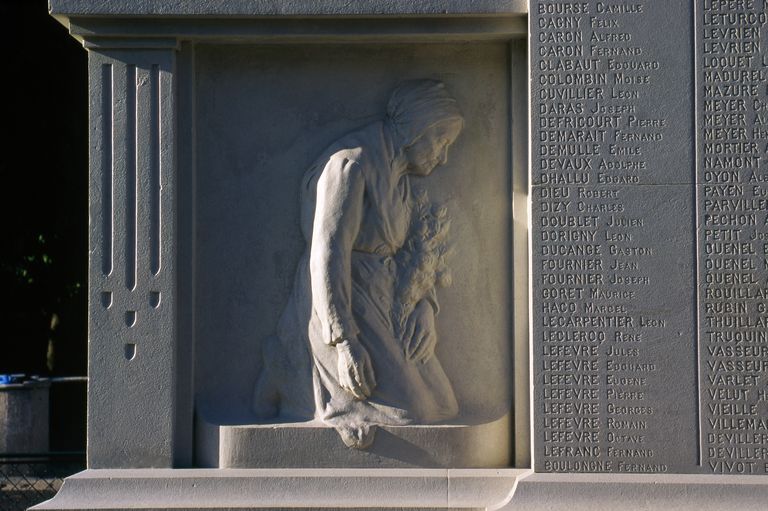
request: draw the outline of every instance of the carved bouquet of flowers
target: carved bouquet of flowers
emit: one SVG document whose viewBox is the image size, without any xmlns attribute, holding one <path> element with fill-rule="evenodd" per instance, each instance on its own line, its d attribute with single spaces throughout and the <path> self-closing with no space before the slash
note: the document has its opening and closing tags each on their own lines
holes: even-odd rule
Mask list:
<svg viewBox="0 0 768 511">
<path fill-rule="evenodd" d="M 438 205 L 430 202 L 426 190 L 420 190 L 416 193 L 411 224 L 406 242 L 396 256 L 398 270 L 395 282 L 393 317 L 395 333 L 399 339 L 403 338 L 406 322 L 419 302 L 430 295 L 434 301 L 435 287 L 447 287 L 451 285 L 452 279 L 451 273 L 446 263 L 446 258 L 451 254 L 451 247 L 446 243 L 451 222 L 445 205 Z"/>
</svg>

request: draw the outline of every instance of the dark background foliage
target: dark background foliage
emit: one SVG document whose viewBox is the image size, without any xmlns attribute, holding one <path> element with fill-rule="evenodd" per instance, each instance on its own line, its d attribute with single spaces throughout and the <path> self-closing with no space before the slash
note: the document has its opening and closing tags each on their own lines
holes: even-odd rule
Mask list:
<svg viewBox="0 0 768 511">
<path fill-rule="evenodd" d="M 86 375 L 86 363 L 87 171 L 87 55 L 79 43 L 68 35 L 66 28 L 48 15 L 46 0 L 0 0 L 0 17 L 5 27 L 0 34 L 0 45 L 3 49 L 2 76 L 2 108 L 0 165 L 3 248 L 0 252 L 0 287 L 2 306 L 0 373 L 18 372 L 42 375 Z"/>
<path fill-rule="evenodd" d="M 3 50 L 0 114 L 0 174 L 2 238 L 0 254 L 0 311 L 0 373 L 22 373 L 45 376 L 85 376 L 87 363 L 87 275 L 88 193 L 87 54 L 78 42 L 69 36 L 65 27 L 49 16 L 46 0 L 0 0 L 0 19 L 5 27 L 0 32 L 0 46 Z M 85 383 L 53 383 L 50 401 L 50 450 L 55 451 L 79 451 L 85 448 Z"/>
</svg>

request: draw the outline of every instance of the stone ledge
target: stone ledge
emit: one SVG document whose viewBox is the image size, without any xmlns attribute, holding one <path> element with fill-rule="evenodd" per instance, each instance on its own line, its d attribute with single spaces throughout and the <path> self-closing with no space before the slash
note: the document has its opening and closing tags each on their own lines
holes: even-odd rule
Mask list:
<svg viewBox="0 0 768 511">
<path fill-rule="evenodd" d="M 412 0 L 368 0 L 351 2 L 346 0 L 197 0 L 91 0 L 49 0 L 49 12 L 55 16 L 138 16 L 161 17 L 211 16 L 218 17 L 311 16 L 434 16 L 457 15 L 518 15 L 527 13 L 527 0 L 423 0 L 416 2 Z"/>
<path fill-rule="evenodd" d="M 197 510 L 294 509 L 338 508 L 343 509 L 381 509 L 388 508 L 425 509 L 484 509 L 497 503 L 503 503 L 514 488 L 517 478 L 529 471 L 508 469 L 498 470 L 379 469 L 102 469 L 85 471 L 68 478 L 55 498 L 31 509 L 38 510 L 106 510 L 193 509 Z"/>
<path fill-rule="evenodd" d="M 507 503 L 494 509 L 509 511 L 552 511 L 556 510 L 579 511 L 617 510 L 650 511 L 724 511 L 730 510 L 749 511 L 765 510 L 768 499 L 768 476 L 699 475 L 679 474 L 555 474 L 531 473 L 520 478 L 515 492 Z"/>
<path fill-rule="evenodd" d="M 82 510 L 101 511 L 167 509 L 221 510 L 310 509 L 479 509 L 513 511 L 576 511 L 625 510 L 718 511 L 732 509 L 743 511 L 764 510 L 768 501 L 768 476 L 608 474 L 536 474 L 529 470 L 503 469 L 448 470 L 426 469 L 139 469 L 110 470 L 86 470 L 68 478 L 56 498 L 36 506 L 32 510 Z"/>
</svg>

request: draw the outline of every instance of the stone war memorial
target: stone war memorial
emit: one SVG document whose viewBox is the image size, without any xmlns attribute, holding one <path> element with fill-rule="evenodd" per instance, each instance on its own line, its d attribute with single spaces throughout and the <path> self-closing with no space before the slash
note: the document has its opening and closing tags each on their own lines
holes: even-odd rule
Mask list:
<svg viewBox="0 0 768 511">
<path fill-rule="evenodd" d="M 67 479 L 59 494 L 35 510 L 461 509 L 472 510 L 768 510 L 768 1 L 755 0 L 50 0 L 50 11 L 89 52 L 90 196 L 88 469 Z"/>
</svg>

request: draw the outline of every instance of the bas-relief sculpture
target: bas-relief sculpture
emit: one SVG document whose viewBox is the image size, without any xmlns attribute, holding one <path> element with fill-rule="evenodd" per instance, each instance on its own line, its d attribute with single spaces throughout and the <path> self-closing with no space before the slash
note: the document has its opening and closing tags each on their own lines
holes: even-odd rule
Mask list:
<svg viewBox="0 0 768 511">
<path fill-rule="evenodd" d="M 447 238 L 450 224 L 446 207 L 431 204 L 425 190 L 415 190 L 411 178 L 428 176 L 447 159 L 448 150 L 463 128 L 463 119 L 456 101 L 440 81 L 420 80 L 401 83 L 390 95 L 385 118 L 346 135 L 327 148 L 312 164 L 302 180 L 300 223 L 307 248 L 297 267 L 293 289 L 275 334 L 263 343 L 264 368 L 257 380 L 253 400 L 254 411 L 264 419 L 298 420 L 319 419 L 335 427 L 346 446 L 363 449 L 372 443 L 376 426 L 436 423 L 457 416 L 459 407 L 450 382 L 434 352 L 438 339 L 434 318 L 439 310 L 436 287 L 450 285 L 451 278 L 446 259 L 451 248 Z"/>
<path fill-rule="evenodd" d="M 196 406 L 196 463 L 208 467 L 234 468 L 359 467 L 504 467 L 510 458 L 510 326 L 509 268 L 505 250 L 509 242 L 508 149 L 506 46 L 485 43 L 480 46 L 424 45 L 301 47 L 200 47 L 197 52 L 200 127 L 198 197 L 198 268 Z M 408 250 L 409 235 L 396 243 L 401 261 L 421 245 L 444 245 L 444 267 L 450 266 L 453 283 L 448 289 L 430 284 L 413 292 L 425 293 L 434 286 L 441 310 L 434 316 L 437 345 L 435 352 L 459 407 L 457 415 L 440 421 L 410 415 L 404 420 L 367 420 L 360 425 L 376 428 L 374 441 L 364 450 L 348 448 L 314 399 L 313 360 L 307 332 L 313 299 L 296 299 L 297 267 L 304 291 L 310 291 L 307 237 L 315 214 L 315 200 L 301 183 L 315 161 L 321 172 L 330 159 L 329 147 L 354 138 L 357 147 L 374 148 L 381 136 L 362 138 L 361 127 L 387 122 L 387 103 L 400 82 L 425 78 L 443 81 L 461 110 L 463 131 L 448 150 L 450 158 L 428 178 L 407 174 L 414 208 L 430 214 L 431 230 L 443 229 L 438 237 L 413 239 L 415 248 Z M 403 372 L 366 346 L 377 385 L 369 402 L 392 384 L 393 376 Z M 304 316 L 304 331 L 291 340 L 279 325 L 291 324 L 289 311 Z M 420 299 L 405 305 L 403 312 L 382 304 L 385 315 L 405 315 Z M 266 398 L 254 400 L 256 380 L 277 382 L 258 388 Z M 308 82 L 301 62 L 312 62 L 313 80 Z M 418 414 L 424 400 L 397 390 L 416 404 Z M 351 94 L 340 83 L 365 84 Z M 412 215 L 403 219 L 408 230 L 416 229 Z M 405 294 L 407 278 L 402 271 L 399 292 Z M 419 200 L 417 189 L 427 190 L 429 200 Z M 378 170 L 392 170 L 391 161 L 385 161 Z M 325 365 L 338 374 L 334 358 Z M 473 77 L 458 79 L 454 69 Z M 446 212 L 431 202 L 447 205 Z"/>
</svg>

